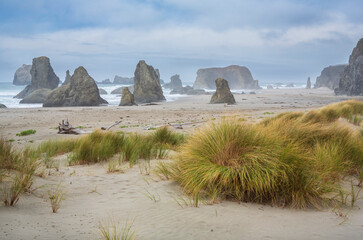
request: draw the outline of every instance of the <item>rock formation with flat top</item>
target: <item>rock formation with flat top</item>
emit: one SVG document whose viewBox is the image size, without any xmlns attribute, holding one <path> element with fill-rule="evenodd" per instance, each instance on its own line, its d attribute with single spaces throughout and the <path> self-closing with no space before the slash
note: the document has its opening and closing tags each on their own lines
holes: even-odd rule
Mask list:
<svg viewBox="0 0 363 240">
<path fill-rule="evenodd" d="M 59 79 L 54 72 L 52 67 L 51 67 L 49 58 L 44 56 L 40 57 L 38 57 L 33 59 L 31 70 L 31 77 L 32 77 L 30 85 L 29 85 L 22 91 L 17 95 L 16 94 L 15 98 L 23 98 L 25 97 L 34 91 L 38 89 L 46 88 L 52 90 L 58 87 L 59 81 Z"/>
<path fill-rule="evenodd" d="M 211 104 L 224 103 L 231 104 L 235 104 L 236 102 L 234 97 L 230 90 L 229 86 L 228 85 L 228 81 L 222 78 L 219 78 L 215 80 L 216 87 L 216 91 L 212 96 L 211 100 L 210 101 Z"/>
<path fill-rule="evenodd" d="M 343 74 L 344 69 L 347 65 L 345 64 L 343 65 L 339 65 L 329 66 L 323 69 L 320 75 L 316 78 L 316 82 L 314 86 L 314 88 L 326 87 L 333 90 L 339 87 L 339 83 L 342 72 Z"/>
<path fill-rule="evenodd" d="M 231 89 L 258 89 L 260 88 L 257 80 L 254 80 L 248 68 L 243 66 L 232 65 L 227 67 L 221 68 L 211 68 L 199 69 L 197 72 L 197 77 L 192 88 L 197 89 L 203 88 L 210 89 L 215 89 L 215 80 L 218 78 L 222 78 L 227 80 Z"/>
<path fill-rule="evenodd" d="M 154 68 L 150 65 L 147 65 L 144 60 L 140 60 L 136 67 L 134 79 L 134 95 L 136 103 L 144 103 L 157 102 L 165 100 L 158 75 Z"/>
<path fill-rule="evenodd" d="M 109 104 L 105 100 L 100 97 L 99 90 L 93 78 L 89 76 L 89 75 L 85 68 L 81 66 L 76 69 L 70 80 L 69 84 L 62 86 L 52 91 L 48 96 L 43 105 L 43 107 L 52 107 L 75 106 L 97 106 L 101 104 Z"/>
</svg>

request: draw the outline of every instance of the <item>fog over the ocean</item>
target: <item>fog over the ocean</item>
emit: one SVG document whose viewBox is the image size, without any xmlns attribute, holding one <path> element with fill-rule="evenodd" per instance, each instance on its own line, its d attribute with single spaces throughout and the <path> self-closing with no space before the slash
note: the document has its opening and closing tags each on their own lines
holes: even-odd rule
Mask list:
<svg viewBox="0 0 363 240">
<path fill-rule="evenodd" d="M 89 0 L 64 0 L 60 1 L 42 0 L 0 0 L 0 82 L 11 82 L 16 69 L 24 63 L 31 64 L 32 58 L 43 55 L 48 56 L 57 75 L 63 82 L 66 69 L 73 70 L 82 64 L 97 82 L 117 75 L 129 77 L 133 75 L 138 60 L 142 59 L 160 70 L 162 80 L 169 81 L 170 76 L 177 73 L 183 81 L 194 82 L 198 68 L 225 66 L 234 64 L 246 66 L 251 70 L 253 77 L 262 83 L 273 82 L 303 82 L 311 75 L 313 84 L 316 77 L 324 67 L 348 62 L 349 55 L 359 39 L 363 37 L 363 0 L 304 0 L 226 0 L 222 1 L 210 0 L 109 0 L 105 1 Z"/>
</svg>

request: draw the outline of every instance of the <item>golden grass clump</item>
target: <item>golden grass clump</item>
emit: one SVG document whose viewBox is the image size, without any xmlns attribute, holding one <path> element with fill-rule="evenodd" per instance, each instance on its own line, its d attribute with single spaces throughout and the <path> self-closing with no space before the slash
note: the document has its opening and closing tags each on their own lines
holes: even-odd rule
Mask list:
<svg viewBox="0 0 363 240">
<path fill-rule="evenodd" d="M 6 206 L 13 206 L 17 203 L 20 198 L 21 194 L 30 189 L 32 185 L 33 181 L 33 177 L 39 166 L 39 161 L 34 158 L 30 158 L 14 151 L 11 144 L 2 138 L 0 140 L 0 189 L 0 193 L 2 200 Z"/>
<path fill-rule="evenodd" d="M 159 168 L 165 174 L 180 183 L 188 193 L 199 196 L 218 196 L 222 198 L 233 198 L 241 201 L 266 202 L 278 205 L 289 205 L 295 208 L 303 208 L 309 206 L 313 206 L 318 208 L 335 200 L 330 193 L 341 193 L 339 182 L 347 175 L 357 175 L 360 185 L 363 178 L 363 132 L 338 119 L 345 118 L 349 120 L 352 116 L 363 116 L 363 101 L 352 100 L 334 104 L 305 113 L 283 113 L 254 125 L 246 125 L 233 120 L 224 120 L 218 123 L 212 123 L 207 127 L 191 136 L 182 147 L 178 159 L 167 170 Z"/>
<path fill-rule="evenodd" d="M 79 163 L 80 164 L 96 163 L 99 162 L 104 161 L 111 157 L 116 153 L 120 152 L 121 148 L 124 144 L 125 140 L 125 135 L 122 133 L 117 133 L 109 131 L 105 132 L 98 130 L 89 135 L 82 137 L 78 139 L 72 153 L 72 158 L 70 163 L 73 164 Z"/>
<path fill-rule="evenodd" d="M 236 199 L 240 201 L 269 202 L 278 205 L 290 204 L 300 208 L 315 203 L 323 199 L 322 194 L 326 191 L 326 186 L 321 185 L 313 178 L 308 177 L 305 166 L 301 162 L 310 162 L 309 158 L 302 154 L 298 147 L 292 144 L 286 144 L 277 138 L 269 136 L 255 126 L 242 124 L 236 121 L 224 120 L 218 123 L 212 123 L 207 127 L 192 136 L 182 148 L 179 158 L 171 168 L 171 177 L 181 184 L 186 191 L 194 195 L 215 196 L 217 191 L 219 197 Z"/>
<path fill-rule="evenodd" d="M 153 142 L 155 143 L 172 145 L 173 146 L 177 146 L 185 142 L 185 135 L 183 134 L 174 132 L 169 130 L 168 126 L 162 126 L 164 127 L 157 128 L 155 132 L 153 133 L 152 138 Z"/>
</svg>

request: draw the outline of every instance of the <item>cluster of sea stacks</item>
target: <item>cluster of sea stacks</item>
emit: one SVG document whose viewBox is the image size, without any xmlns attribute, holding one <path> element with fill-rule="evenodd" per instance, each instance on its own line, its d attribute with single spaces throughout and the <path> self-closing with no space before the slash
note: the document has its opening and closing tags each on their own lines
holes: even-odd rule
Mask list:
<svg viewBox="0 0 363 240">
<path fill-rule="evenodd" d="M 165 84 L 160 78 L 160 74 L 158 69 L 154 69 L 151 65 L 147 65 L 145 61 L 141 60 L 137 65 L 134 73 L 134 77 L 129 78 L 125 77 L 115 76 L 113 83 L 131 85 L 127 88 L 123 87 L 112 91 L 111 94 L 122 94 L 120 106 L 130 106 L 145 103 L 164 101 L 165 97 L 163 93 L 162 86 L 171 90 L 170 94 L 204 95 L 207 92 L 203 89 L 216 89 L 216 93 L 212 97 L 210 103 L 221 103 L 234 104 L 235 100 L 229 89 L 260 89 L 258 80 L 254 80 L 251 73 L 248 68 L 241 66 L 234 65 L 223 68 L 211 68 L 199 69 L 197 72 L 197 77 L 193 85 L 184 87 L 178 74 L 172 76 L 170 83 Z M 51 67 L 49 58 L 42 56 L 33 59 L 32 65 L 23 65 L 15 72 L 13 83 L 15 85 L 27 85 L 24 90 L 14 97 L 22 99 L 19 103 L 43 103 L 43 107 L 78 106 L 96 106 L 109 103 L 99 96 L 107 93 L 104 89 L 98 89 L 96 82 L 88 73 L 84 67 L 80 67 L 75 70 L 73 75 L 67 70 L 65 79 L 62 85 L 58 86 L 60 81 Z M 363 39 L 361 39 L 353 50 L 350 56 L 348 65 L 340 65 L 325 67 L 318 78 L 313 88 L 327 87 L 335 91 L 336 94 L 357 95 L 363 95 Z M 307 89 L 311 89 L 311 82 L 309 76 L 306 87 Z M 112 83 L 108 78 L 100 83 L 107 84 Z M 267 86 L 268 89 L 272 89 L 272 86 Z"/>
</svg>

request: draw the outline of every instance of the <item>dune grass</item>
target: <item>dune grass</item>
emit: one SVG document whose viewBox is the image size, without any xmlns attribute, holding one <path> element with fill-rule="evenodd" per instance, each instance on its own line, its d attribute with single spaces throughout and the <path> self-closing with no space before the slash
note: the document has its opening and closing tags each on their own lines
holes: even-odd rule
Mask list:
<svg viewBox="0 0 363 240">
<path fill-rule="evenodd" d="M 124 225 L 121 225 L 113 219 L 108 223 L 102 223 L 101 221 L 98 228 L 101 239 L 106 240 L 132 240 L 136 239 L 136 234 L 134 230 L 133 229 L 133 221 L 131 222 L 127 220 L 126 221 Z"/>
<path fill-rule="evenodd" d="M 48 191 L 48 197 L 50 201 L 52 210 L 53 213 L 57 213 L 58 209 L 59 209 L 61 204 L 64 199 L 65 192 L 64 191 L 60 183 L 54 188 L 49 190 Z"/>
<path fill-rule="evenodd" d="M 2 200 L 6 206 L 14 206 L 18 201 L 23 193 L 31 188 L 33 182 L 33 178 L 39 166 L 39 161 L 34 158 L 30 158 L 13 150 L 11 143 L 8 142 L 2 138 L 0 138 L 0 173 L 1 193 Z"/>
<path fill-rule="evenodd" d="M 106 161 L 116 154 L 121 154 L 123 160 L 128 161 L 131 166 L 137 163 L 138 158 L 148 160 L 154 158 L 165 158 L 167 154 L 166 149 L 176 149 L 185 140 L 185 136 L 182 134 L 176 133 L 170 130 L 166 127 L 161 127 L 151 134 L 138 134 L 134 133 L 128 134 L 121 132 L 103 131 L 97 130 L 88 135 L 82 136 L 80 138 L 70 139 L 49 140 L 42 143 L 37 148 L 26 148 L 23 152 L 24 155 L 30 158 L 50 158 L 56 155 L 70 153 L 69 160 L 69 164 L 88 164 Z M 9 143 L 2 142 L 3 146 Z"/>
<path fill-rule="evenodd" d="M 337 121 L 341 118 L 349 120 L 353 116 L 361 117 L 363 113 L 363 101 L 351 100 L 334 104 L 305 113 L 283 113 L 254 125 L 248 125 L 232 119 L 210 124 L 203 129 L 192 135 L 182 147 L 177 160 L 166 169 L 164 164 L 159 166 L 159 174 L 166 178 L 171 178 L 181 184 L 187 193 L 200 197 L 231 199 L 242 201 L 265 203 L 282 206 L 288 205 L 294 208 L 303 208 L 311 206 L 318 208 L 337 201 L 336 194 L 342 192 L 340 185 L 341 180 L 348 175 L 358 176 L 359 185 L 362 181 L 363 151 L 363 139 L 362 130 L 358 131 L 342 121 Z"/>
</svg>

